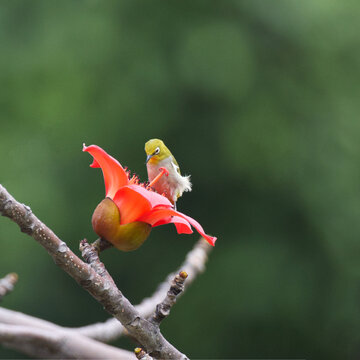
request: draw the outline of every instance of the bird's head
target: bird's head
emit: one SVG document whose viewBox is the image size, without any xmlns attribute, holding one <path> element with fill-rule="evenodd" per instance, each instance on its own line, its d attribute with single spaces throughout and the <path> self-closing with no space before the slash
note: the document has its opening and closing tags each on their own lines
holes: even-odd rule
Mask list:
<svg viewBox="0 0 360 360">
<path fill-rule="evenodd" d="M 156 164 L 160 161 L 172 155 L 171 154 L 171 153 L 162 140 L 158 139 L 152 139 L 148 141 L 147 141 L 145 145 L 145 151 L 147 156 L 146 161 L 146 163 L 150 162 L 148 163 Z"/>
</svg>

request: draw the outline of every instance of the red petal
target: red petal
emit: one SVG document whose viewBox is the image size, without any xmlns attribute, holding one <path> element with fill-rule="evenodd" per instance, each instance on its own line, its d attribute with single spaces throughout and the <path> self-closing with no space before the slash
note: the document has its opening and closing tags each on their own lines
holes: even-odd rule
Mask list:
<svg viewBox="0 0 360 360">
<path fill-rule="evenodd" d="M 205 233 L 201 225 L 194 219 L 184 214 L 180 213 L 196 230 L 197 230 L 199 234 L 205 238 L 205 240 L 207 240 L 210 245 L 215 246 L 215 241 L 216 243 L 217 238 L 206 234 Z"/>
<path fill-rule="evenodd" d="M 181 234 L 189 234 L 193 233 L 193 230 L 192 230 L 190 225 L 187 220 L 184 219 L 178 216 L 173 216 L 171 220 L 171 223 L 174 223 L 178 233 Z"/>
<path fill-rule="evenodd" d="M 172 205 L 170 201 L 165 197 L 153 191 L 148 190 L 141 186 L 137 185 L 129 185 L 128 187 L 132 189 L 148 200 L 150 203 L 152 208 L 159 206 L 168 207 L 172 207 Z"/>
<path fill-rule="evenodd" d="M 198 232 L 202 236 L 213 246 L 215 245 L 216 237 L 213 237 L 206 234 L 205 233 L 201 225 L 197 221 L 186 215 L 176 211 L 172 209 L 155 209 L 146 214 L 137 220 L 139 221 L 143 221 L 148 223 L 153 226 L 160 222 L 162 220 L 166 220 L 169 216 L 180 217 L 184 219 L 194 227 Z M 177 228 L 178 232 L 182 233 L 185 229 L 186 223 L 182 222 Z M 173 222 L 170 217 L 167 223 Z"/>
<path fill-rule="evenodd" d="M 133 188 L 134 186 L 141 187 L 134 185 L 129 185 L 122 188 L 118 190 L 113 199 L 113 200 L 118 207 L 120 212 L 120 225 L 125 224 L 136 221 L 140 217 L 151 210 L 152 207 L 150 201 L 140 193 Z"/>
<path fill-rule="evenodd" d="M 94 168 L 100 167 L 102 170 L 104 178 L 106 193 L 107 197 L 113 198 L 116 192 L 123 186 L 127 185 L 129 181 L 127 174 L 118 161 L 106 153 L 103 149 L 96 145 L 93 145 L 86 147 L 84 143 L 83 147 L 83 151 L 88 152 L 93 156 L 94 160 L 90 166 Z"/>
<path fill-rule="evenodd" d="M 101 168 L 101 167 L 98 162 L 94 159 L 93 160 L 93 161 L 90 165 L 91 168 Z"/>
<path fill-rule="evenodd" d="M 143 221 L 153 226 L 157 225 L 161 221 L 161 225 L 170 223 L 171 221 L 171 215 L 173 214 L 170 212 L 174 210 L 168 209 L 154 209 L 149 212 L 143 215 L 139 220 L 139 221 Z"/>
<path fill-rule="evenodd" d="M 168 216 L 151 225 L 154 227 L 171 223 L 174 223 L 178 233 L 181 234 L 189 234 L 193 233 L 191 226 L 188 222 L 188 221 L 178 216 Z"/>
</svg>

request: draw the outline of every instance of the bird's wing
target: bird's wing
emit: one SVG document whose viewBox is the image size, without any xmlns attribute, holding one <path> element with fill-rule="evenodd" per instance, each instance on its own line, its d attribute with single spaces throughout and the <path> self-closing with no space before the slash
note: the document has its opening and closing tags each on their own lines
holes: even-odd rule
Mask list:
<svg viewBox="0 0 360 360">
<path fill-rule="evenodd" d="M 181 175 L 180 169 L 178 164 L 175 158 L 172 155 L 171 160 L 172 166 L 173 166 L 176 172 L 180 175 Z"/>
</svg>

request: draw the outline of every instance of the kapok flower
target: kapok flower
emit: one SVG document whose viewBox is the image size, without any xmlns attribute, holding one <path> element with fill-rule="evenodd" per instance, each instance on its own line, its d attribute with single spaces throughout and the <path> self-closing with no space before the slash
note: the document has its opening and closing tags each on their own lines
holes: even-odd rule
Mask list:
<svg viewBox="0 0 360 360">
<path fill-rule="evenodd" d="M 92 223 L 94 231 L 101 237 L 112 243 L 115 247 L 123 251 L 129 251 L 137 249 L 148 237 L 152 228 L 161 225 L 172 223 L 174 224 L 178 233 L 182 233 L 189 234 L 193 232 L 191 226 L 193 226 L 213 247 L 217 238 L 206 234 L 200 224 L 189 216 L 174 210 L 170 201 L 164 196 L 153 191 L 150 187 L 140 183 L 136 176 L 130 177 L 130 173 L 124 169 L 118 161 L 109 155 L 101 148 L 95 145 L 86 147 L 84 143 L 83 151 L 88 152 L 92 155 L 94 159 L 90 167 L 102 169 L 105 184 L 106 196 L 100 203 L 95 210 L 92 217 Z"/>
</svg>

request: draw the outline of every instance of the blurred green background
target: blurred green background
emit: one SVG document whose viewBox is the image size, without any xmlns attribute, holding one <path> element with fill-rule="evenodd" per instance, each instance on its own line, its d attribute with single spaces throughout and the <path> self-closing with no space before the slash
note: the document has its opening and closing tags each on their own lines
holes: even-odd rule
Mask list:
<svg viewBox="0 0 360 360">
<path fill-rule="evenodd" d="M 82 143 L 99 145 L 146 181 L 144 142 L 155 137 L 163 139 L 175 155 L 184 173 L 192 175 L 193 191 L 184 195 L 177 205 L 179 209 L 197 219 L 209 233 L 219 237 L 204 274 L 196 281 L 161 327 L 166 338 L 191 358 L 268 358 L 357 359 L 360 354 L 360 68 L 360 3 L 355 1 L 318 0 L 236 1 L 193 1 L 1 0 L 0 8 L 0 181 L 16 199 L 25 203 L 77 253 L 80 238 L 96 239 L 90 224 L 92 212 L 104 195 L 102 172 L 88 168 L 92 157 L 81 152 Z M 67 326 L 78 326 L 105 320 L 108 316 L 99 305 L 67 275 L 56 266 L 44 250 L 5 217 L 0 221 L 0 276 L 13 271 L 19 273 L 19 282 L 14 291 L 0 305 Z M 131 253 L 109 250 L 101 257 L 126 296 L 134 303 L 151 294 L 161 280 L 181 263 L 199 236 L 177 235 L 172 225 L 154 229 L 149 239 L 138 251 Z M 1 358 L 20 358 L 26 356 L 1 348 Z M 132 350 L 136 344 L 123 338 L 115 344 Z"/>
</svg>

